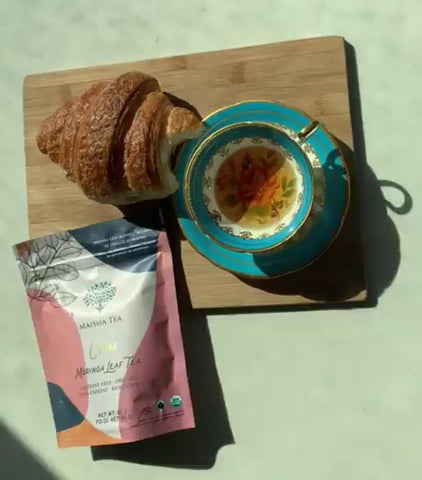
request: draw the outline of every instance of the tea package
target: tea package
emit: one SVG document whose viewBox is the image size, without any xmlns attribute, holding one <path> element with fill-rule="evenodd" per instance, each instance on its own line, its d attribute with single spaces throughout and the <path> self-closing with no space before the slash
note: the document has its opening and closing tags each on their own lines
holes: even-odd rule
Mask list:
<svg viewBox="0 0 422 480">
<path fill-rule="evenodd" d="M 25 285 L 47 384 L 57 435 L 59 447 L 102 445 L 131 442 L 178 430 L 194 427 L 194 422 L 181 335 L 171 253 L 166 233 L 159 228 L 141 228 L 125 218 L 47 236 L 15 245 L 14 249 L 20 272 Z"/>
</svg>

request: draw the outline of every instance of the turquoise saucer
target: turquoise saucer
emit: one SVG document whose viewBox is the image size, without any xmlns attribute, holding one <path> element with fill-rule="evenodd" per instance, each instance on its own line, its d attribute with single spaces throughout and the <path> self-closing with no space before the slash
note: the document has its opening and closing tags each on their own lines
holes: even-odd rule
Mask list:
<svg viewBox="0 0 422 480">
<path fill-rule="evenodd" d="M 307 140 L 304 147 L 317 157 L 324 187 L 324 199 L 319 210 L 302 230 L 292 236 L 288 233 L 294 231 L 308 218 L 309 198 L 300 204 L 298 211 L 288 228 L 284 228 L 275 235 L 262 235 L 262 239 L 240 238 L 221 227 L 204 206 L 201 187 L 207 165 L 210 159 L 227 141 L 233 140 L 231 136 L 222 138 L 215 132 L 224 131 L 233 132 L 232 126 L 244 124 L 268 124 L 290 132 L 293 138 L 313 121 L 304 114 L 283 105 L 264 101 L 254 101 L 236 104 L 213 113 L 204 120 L 205 130 L 199 138 L 187 142 L 180 151 L 175 171 L 180 187 L 174 195 L 175 206 L 180 225 L 186 237 L 197 251 L 217 266 L 239 275 L 261 278 L 278 276 L 301 269 L 319 257 L 331 243 L 341 228 L 349 203 L 349 175 L 340 151 L 330 135 L 320 125 Z M 281 248 L 271 248 L 273 244 L 282 244 Z M 262 132 L 252 132 L 256 136 L 263 137 Z M 308 175 L 304 163 L 300 167 Z M 309 185 L 309 179 L 305 178 L 304 185 Z M 302 161 L 295 151 L 294 156 Z M 289 238 L 283 244 L 284 236 Z M 248 251 L 244 250 L 246 243 Z"/>
</svg>

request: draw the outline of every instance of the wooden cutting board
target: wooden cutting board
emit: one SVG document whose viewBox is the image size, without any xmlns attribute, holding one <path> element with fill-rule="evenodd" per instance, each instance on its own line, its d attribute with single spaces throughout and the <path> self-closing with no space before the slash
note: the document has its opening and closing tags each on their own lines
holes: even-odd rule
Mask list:
<svg viewBox="0 0 422 480">
<path fill-rule="evenodd" d="M 23 90 L 28 211 L 30 235 L 34 237 L 116 218 L 122 215 L 116 207 L 97 204 L 86 199 L 74 184 L 66 180 L 60 169 L 37 150 L 35 136 L 40 123 L 62 102 L 80 94 L 94 82 L 112 78 L 128 70 L 141 70 L 158 77 L 163 89 L 189 102 L 204 116 L 228 104 L 251 99 L 269 99 L 296 106 L 322 122 L 339 141 L 347 162 L 353 173 L 354 167 L 351 121 L 349 107 L 344 40 L 340 37 L 319 38 L 221 51 L 147 60 L 137 62 L 31 75 L 25 78 Z M 255 306 L 287 306 L 318 303 L 330 301 L 363 301 L 366 297 L 360 237 L 357 226 L 355 201 L 353 202 L 341 234 L 323 257 L 306 270 L 275 280 L 260 282 L 245 281 L 217 268 L 196 253 L 187 241 L 181 241 L 179 251 L 193 308 L 209 308 Z"/>
</svg>

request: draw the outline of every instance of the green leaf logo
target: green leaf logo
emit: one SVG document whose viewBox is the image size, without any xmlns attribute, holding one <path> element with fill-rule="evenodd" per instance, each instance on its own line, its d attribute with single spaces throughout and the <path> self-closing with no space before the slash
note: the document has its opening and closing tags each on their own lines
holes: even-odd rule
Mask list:
<svg viewBox="0 0 422 480">
<path fill-rule="evenodd" d="M 103 281 L 95 284 L 89 288 L 83 299 L 86 306 L 96 308 L 100 312 L 102 311 L 106 304 L 112 300 L 116 294 L 116 288 L 109 281 Z"/>
<path fill-rule="evenodd" d="M 182 403 L 182 398 L 178 395 L 173 395 L 170 400 L 170 404 L 173 408 L 177 408 L 181 407 Z"/>
</svg>

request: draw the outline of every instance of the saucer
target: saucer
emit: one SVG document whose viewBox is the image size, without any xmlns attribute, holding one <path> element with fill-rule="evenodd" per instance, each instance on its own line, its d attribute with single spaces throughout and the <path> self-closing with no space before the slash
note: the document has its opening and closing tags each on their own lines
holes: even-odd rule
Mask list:
<svg viewBox="0 0 422 480">
<path fill-rule="evenodd" d="M 314 183 L 312 167 L 307 157 L 283 129 L 271 124 L 246 122 L 232 124 L 217 130 L 207 137 L 194 151 L 188 164 L 184 181 L 185 201 L 191 217 L 203 232 L 221 246 L 237 251 L 260 252 L 278 247 L 294 235 L 306 221 L 311 211 L 314 194 Z"/>
<path fill-rule="evenodd" d="M 309 155 L 315 155 L 313 168 L 318 170 L 319 183 L 324 187 L 316 191 L 312 209 L 301 229 L 280 247 L 263 252 L 237 251 L 220 244 L 207 232 L 203 225 L 192 213 L 188 200 L 193 194 L 187 195 L 188 174 L 194 163 L 193 159 L 202 145 L 213 145 L 206 140 L 220 130 L 241 123 L 265 123 L 289 132 L 292 139 L 299 138 L 299 132 L 308 126 L 311 120 L 308 116 L 284 105 L 263 101 L 251 101 L 230 106 L 213 113 L 204 120 L 205 129 L 200 138 L 189 141 L 184 145 L 179 154 L 175 171 L 180 187 L 174 195 L 174 202 L 180 225 L 186 237 L 197 251 L 217 266 L 239 275 L 260 278 L 279 276 L 302 268 L 316 260 L 328 247 L 340 230 L 348 208 L 350 192 L 349 175 L 340 151 L 333 139 L 321 125 L 303 144 L 303 151 L 309 150 Z M 229 234 L 212 221 L 214 228 L 232 238 L 240 238 Z M 198 194 L 202 196 L 202 185 Z M 205 213 L 209 216 L 207 209 Z"/>
</svg>

